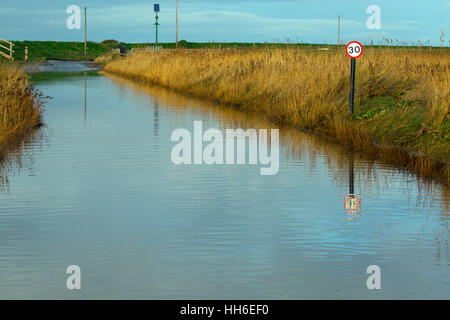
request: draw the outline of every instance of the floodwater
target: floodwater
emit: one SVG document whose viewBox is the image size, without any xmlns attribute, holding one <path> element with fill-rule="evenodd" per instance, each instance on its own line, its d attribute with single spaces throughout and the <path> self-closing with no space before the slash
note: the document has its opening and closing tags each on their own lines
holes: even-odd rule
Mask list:
<svg viewBox="0 0 450 320">
<path fill-rule="evenodd" d="M 93 62 L 85 61 L 67 61 L 53 60 L 49 60 L 44 62 L 31 62 L 23 65 L 22 67 L 25 72 L 30 73 L 41 72 L 62 73 L 66 73 L 70 72 L 72 73 L 90 71 L 99 71 L 99 66 Z"/>
<path fill-rule="evenodd" d="M 0 197 L 0 298 L 122 299 L 371 299 L 450 298 L 449 207 L 449 190 L 436 183 L 423 181 L 403 170 L 356 155 L 349 155 L 336 146 L 327 144 L 312 135 L 289 129 L 280 129 L 280 167 L 277 175 L 263 177 L 256 165 L 176 165 L 171 161 L 172 131 L 182 127 L 192 132 L 194 121 L 203 121 L 203 129 L 274 128 L 270 124 L 252 114 L 204 102 L 160 88 L 144 87 L 116 77 L 93 73 L 61 76 L 43 75 L 36 82 L 36 87 L 54 98 L 48 101 L 45 117 L 46 124 L 3 164 Z M 77 264 L 81 269 L 81 290 L 68 290 L 66 268 Z M 381 289 L 368 290 L 366 283 L 369 275 L 366 271 L 370 265 L 380 266 Z M 361 210 L 344 209 L 344 199 L 348 193 L 361 194 Z"/>
</svg>

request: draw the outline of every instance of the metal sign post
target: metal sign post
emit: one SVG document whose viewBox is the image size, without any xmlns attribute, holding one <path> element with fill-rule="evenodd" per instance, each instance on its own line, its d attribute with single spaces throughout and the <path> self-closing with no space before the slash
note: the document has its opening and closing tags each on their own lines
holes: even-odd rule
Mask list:
<svg viewBox="0 0 450 320">
<path fill-rule="evenodd" d="M 356 60 L 355 58 L 351 58 L 351 62 L 350 81 L 350 87 L 351 85 L 349 100 L 349 109 L 351 114 L 353 114 L 354 108 L 354 97 L 355 79 Z"/>
<path fill-rule="evenodd" d="M 160 12 L 160 5 L 158 4 L 154 4 L 155 20 L 156 20 L 155 24 L 156 28 L 156 46 L 158 43 L 158 27 L 160 24 L 158 22 L 158 12 Z"/>
<path fill-rule="evenodd" d="M 349 98 L 349 109 L 351 114 L 353 114 L 354 108 L 354 96 L 355 82 L 356 60 L 358 58 L 362 55 L 363 51 L 363 47 L 360 43 L 356 41 L 351 41 L 353 42 L 348 43 L 346 47 L 346 52 L 347 54 L 351 59 L 350 84 L 351 88 Z"/>
</svg>

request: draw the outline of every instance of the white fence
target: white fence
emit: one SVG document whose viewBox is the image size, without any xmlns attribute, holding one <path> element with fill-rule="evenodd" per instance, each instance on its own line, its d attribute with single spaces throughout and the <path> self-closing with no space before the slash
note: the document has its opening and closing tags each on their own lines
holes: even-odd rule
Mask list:
<svg viewBox="0 0 450 320">
<path fill-rule="evenodd" d="M 137 48 L 133 48 L 131 51 L 132 54 L 136 53 L 152 51 L 153 52 L 163 51 L 162 46 L 147 46 L 149 47 Z"/>
<path fill-rule="evenodd" d="M 13 54 L 14 52 L 13 48 L 14 44 L 13 43 L 1 38 L 0 39 L 0 55 L 12 61 L 14 60 Z"/>
</svg>

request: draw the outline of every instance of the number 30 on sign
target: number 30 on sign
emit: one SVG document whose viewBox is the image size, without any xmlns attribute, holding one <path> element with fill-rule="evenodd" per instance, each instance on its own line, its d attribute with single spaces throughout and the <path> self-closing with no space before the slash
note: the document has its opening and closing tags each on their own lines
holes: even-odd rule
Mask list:
<svg viewBox="0 0 450 320">
<path fill-rule="evenodd" d="M 363 47 L 360 42 L 354 41 L 349 42 L 346 47 L 346 52 L 349 57 L 354 59 L 358 58 L 362 55 L 363 51 Z"/>
</svg>

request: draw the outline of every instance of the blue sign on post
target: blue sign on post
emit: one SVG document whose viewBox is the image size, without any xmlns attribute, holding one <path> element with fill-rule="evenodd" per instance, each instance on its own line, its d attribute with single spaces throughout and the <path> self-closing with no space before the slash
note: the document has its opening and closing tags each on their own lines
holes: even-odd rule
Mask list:
<svg viewBox="0 0 450 320">
<path fill-rule="evenodd" d="M 156 44 L 158 44 L 158 25 L 159 27 L 158 18 L 158 13 L 160 10 L 160 5 L 158 4 L 154 4 L 155 20 L 156 20 L 155 24 L 156 28 Z"/>
</svg>

